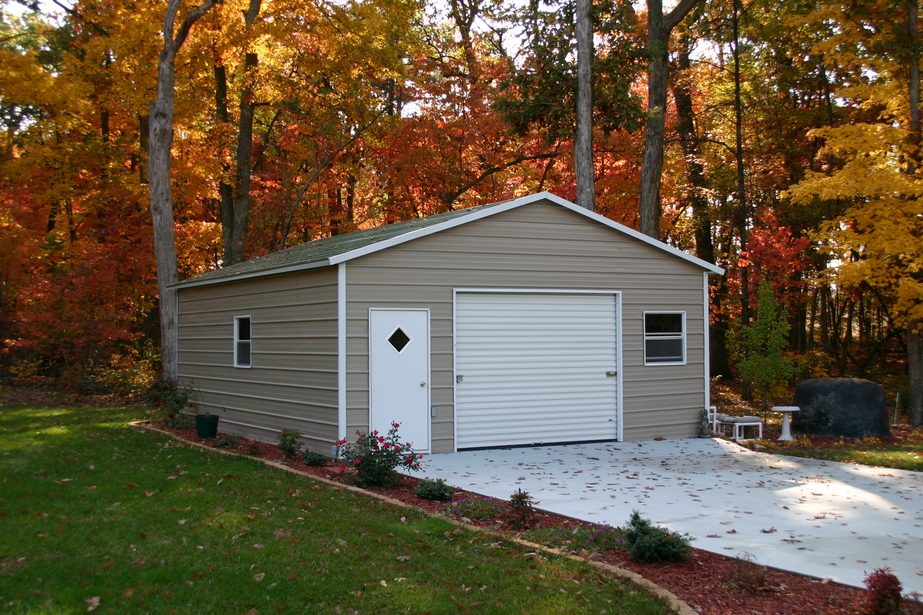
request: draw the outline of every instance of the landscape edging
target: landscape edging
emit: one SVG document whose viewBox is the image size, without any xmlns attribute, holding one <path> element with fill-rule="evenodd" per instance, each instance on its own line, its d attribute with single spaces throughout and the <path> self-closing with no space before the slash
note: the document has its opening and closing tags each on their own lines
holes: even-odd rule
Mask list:
<svg viewBox="0 0 923 615">
<path fill-rule="evenodd" d="M 372 497 L 392 505 L 421 512 L 429 516 L 437 517 L 460 527 L 511 541 L 523 547 L 559 557 L 590 564 L 597 569 L 630 581 L 636 585 L 650 592 L 665 602 L 679 615 L 698 615 L 700 614 L 669 591 L 644 578 L 635 572 L 605 563 L 581 557 L 550 547 L 535 543 L 513 536 L 503 535 L 484 528 L 468 524 L 440 514 L 427 511 L 402 501 L 377 493 L 327 479 L 286 465 L 275 461 L 251 457 L 223 449 L 211 447 L 187 440 L 173 433 L 153 426 L 147 421 L 134 421 L 128 424 L 133 428 L 154 432 L 171 438 L 191 447 L 211 452 L 253 459 L 271 467 L 314 480 L 331 486 L 358 494 Z"/>
</svg>

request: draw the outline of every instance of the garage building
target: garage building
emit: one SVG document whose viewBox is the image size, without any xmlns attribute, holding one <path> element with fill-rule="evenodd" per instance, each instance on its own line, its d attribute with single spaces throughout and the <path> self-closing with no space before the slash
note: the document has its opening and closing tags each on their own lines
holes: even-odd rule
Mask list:
<svg viewBox="0 0 923 615">
<path fill-rule="evenodd" d="M 274 443 L 283 428 L 297 429 L 310 449 L 328 453 L 334 441 L 370 430 L 386 432 L 393 421 L 401 424 L 400 435 L 421 452 L 450 452 L 462 449 L 573 442 L 693 437 L 699 434 L 702 409 L 709 405 L 708 324 L 708 276 L 723 270 L 546 192 L 536 195 L 321 239 L 178 283 L 180 381 L 193 388 L 198 407 L 221 416 L 220 430 Z"/>
</svg>

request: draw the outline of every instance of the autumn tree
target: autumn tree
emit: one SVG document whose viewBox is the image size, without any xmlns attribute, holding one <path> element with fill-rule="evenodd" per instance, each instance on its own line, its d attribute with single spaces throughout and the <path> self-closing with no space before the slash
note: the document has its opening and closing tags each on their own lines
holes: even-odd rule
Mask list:
<svg viewBox="0 0 923 615">
<path fill-rule="evenodd" d="M 173 286 L 178 280 L 174 228 L 173 203 L 171 175 L 171 148 L 173 141 L 175 70 L 176 56 L 186 39 L 192 26 L 215 4 L 216 0 L 207 0 L 190 11 L 177 29 L 175 24 L 182 0 L 170 0 L 163 23 L 164 46 L 159 59 L 157 85 L 157 98 L 150 103 L 150 144 L 148 164 L 150 181 L 150 204 L 153 222 L 154 244 L 158 285 L 163 372 L 162 379 L 166 384 L 176 384 L 178 376 L 177 356 L 178 344 L 178 317 L 177 294 Z"/>
<path fill-rule="evenodd" d="M 641 232 L 655 239 L 660 239 L 660 225 L 661 215 L 660 188 L 663 162 L 669 67 L 668 61 L 670 35 L 700 0 L 681 0 L 669 13 L 663 14 L 662 0 L 647 0 L 648 23 L 647 44 L 648 61 L 647 76 L 648 81 L 647 116 L 644 156 L 641 178 L 641 195 L 639 205 Z"/>
<path fill-rule="evenodd" d="M 813 20 L 826 20 L 837 25 L 837 33 L 815 47 L 837 63 L 838 69 L 849 74 L 849 85 L 838 89 L 837 95 L 864 112 L 864 119 L 849 124 L 815 129 L 812 134 L 824 142 L 820 155 L 843 162 L 808 174 L 805 180 L 792 187 L 791 196 L 796 203 L 843 201 L 850 205 L 843 215 L 823 225 L 824 246 L 835 262 L 828 274 L 846 288 L 868 287 L 888 298 L 895 323 L 905 329 L 913 424 L 919 425 L 923 395 L 919 323 L 923 320 L 923 241 L 923 211 L 920 207 L 923 190 L 919 164 L 920 154 L 918 51 L 915 2 L 894 3 L 881 1 L 869 3 L 868 10 L 858 13 L 848 6 L 832 2 L 809 17 Z"/>
</svg>

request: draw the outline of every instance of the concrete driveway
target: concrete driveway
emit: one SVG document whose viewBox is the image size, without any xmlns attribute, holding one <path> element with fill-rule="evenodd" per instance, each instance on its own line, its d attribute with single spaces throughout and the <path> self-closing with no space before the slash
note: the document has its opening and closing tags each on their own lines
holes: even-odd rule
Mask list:
<svg viewBox="0 0 923 615">
<path fill-rule="evenodd" d="M 891 567 L 906 591 L 923 592 L 923 473 L 756 453 L 717 438 L 608 443 L 490 450 L 431 455 L 424 459 L 423 474 L 430 478 L 441 478 L 455 487 L 506 500 L 518 489 L 526 490 L 538 503 L 537 508 L 601 524 L 623 525 L 634 508 L 647 518 L 693 537 L 695 547 L 731 556 L 749 552 L 759 564 L 864 588 L 864 576 L 876 568 Z"/>
</svg>

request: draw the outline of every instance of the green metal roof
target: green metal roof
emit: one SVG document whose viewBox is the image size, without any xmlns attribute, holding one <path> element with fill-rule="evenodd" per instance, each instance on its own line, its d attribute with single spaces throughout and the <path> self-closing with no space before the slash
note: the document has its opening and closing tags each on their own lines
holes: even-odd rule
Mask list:
<svg viewBox="0 0 923 615">
<path fill-rule="evenodd" d="M 352 232 L 347 234 L 317 239 L 306 243 L 237 264 L 211 271 L 178 283 L 176 287 L 194 286 L 214 283 L 232 278 L 237 279 L 280 273 L 290 269 L 295 270 L 329 266 L 331 258 L 368 247 L 406 234 L 501 205 L 503 203 L 493 203 L 410 220 Z"/>
</svg>

